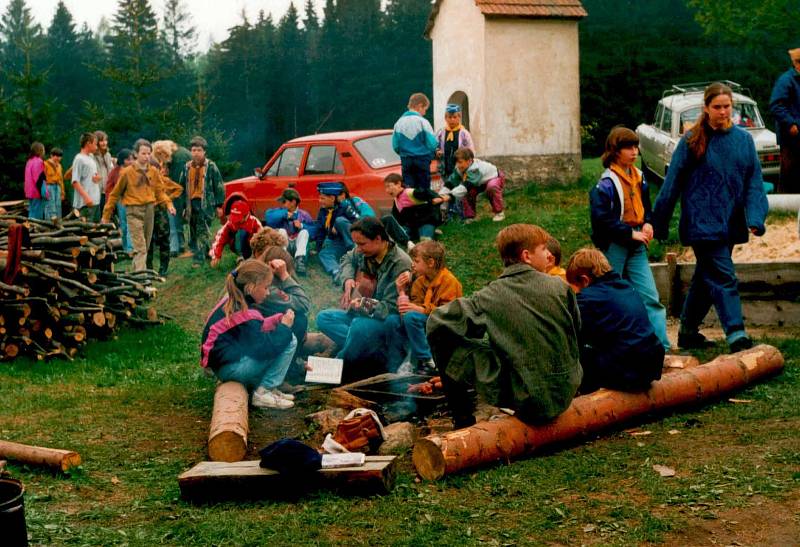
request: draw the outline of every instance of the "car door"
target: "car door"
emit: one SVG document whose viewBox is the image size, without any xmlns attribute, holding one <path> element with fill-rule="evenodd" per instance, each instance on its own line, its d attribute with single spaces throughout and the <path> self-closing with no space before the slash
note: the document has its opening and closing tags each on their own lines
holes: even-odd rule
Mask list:
<svg viewBox="0 0 800 547">
<path fill-rule="evenodd" d="M 335 181 L 346 181 L 347 174 L 338 145 L 342 143 L 323 143 L 310 143 L 296 188 L 302 198 L 303 208 L 314 214 L 319 209 L 317 186 L 320 182 Z"/>
<path fill-rule="evenodd" d="M 659 163 L 658 157 L 658 142 L 657 135 L 659 131 L 658 127 L 660 123 L 663 112 L 663 105 L 659 102 L 657 106 L 652 124 L 642 124 L 636 129 L 640 140 L 640 152 L 643 164 L 653 171 L 658 172 L 657 164 Z"/>
<path fill-rule="evenodd" d="M 268 209 L 279 206 L 277 199 L 285 188 L 297 186 L 300 176 L 300 170 L 307 146 L 303 144 L 292 145 L 287 143 L 271 160 L 261 178 L 245 184 L 245 192 L 254 204 L 259 217 L 263 218 L 263 213 Z"/>
</svg>

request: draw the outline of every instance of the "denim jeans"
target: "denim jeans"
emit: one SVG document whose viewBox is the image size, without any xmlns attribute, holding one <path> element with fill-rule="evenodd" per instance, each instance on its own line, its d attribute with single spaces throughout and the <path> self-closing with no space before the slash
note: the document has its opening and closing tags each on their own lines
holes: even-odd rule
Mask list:
<svg viewBox="0 0 800 547">
<path fill-rule="evenodd" d="M 430 167 L 432 156 L 401 156 L 401 171 L 404 182 L 404 186 L 412 188 L 417 188 L 430 189 L 431 185 L 431 178 Z"/>
<path fill-rule="evenodd" d="M 394 361 L 396 354 L 401 354 L 400 362 L 410 346 L 411 357 L 418 360 L 424 360 L 431 359 L 432 355 L 427 339 L 426 332 L 426 326 L 428 315 L 419 312 L 411 311 L 400 316 L 400 321 L 403 327 L 398 329 L 388 339 L 388 344 L 390 349 L 389 354 Z"/>
<path fill-rule="evenodd" d="M 684 305 L 681 317 L 681 331 L 687 333 L 696 332 L 713 303 L 729 344 L 746 335 L 744 327 L 737 279 L 731 255 L 732 247 L 722 242 L 695 243 L 692 247 L 696 257 L 695 270 Z"/>
<path fill-rule="evenodd" d="M 37 220 L 43 220 L 44 210 L 44 206 L 45 200 L 33 198 L 28 200 L 28 208 L 29 212 L 28 217 L 29 218 Z"/>
<path fill-rule="evenodd" d="M 336 239 L 326 238 L 319 253 L 319 259 L 326 273 L 333 276 L 337 275 L 340 269 L 339 262 L 341 258 L 348 250 L 344 241 L 338 238 Z"/>
<path fill-rule="evenodd" d="M 291 340 L 281 353 L 272 358 L 264 360 L 257 360 L 245 355 L 237 362 L 225 365 L 215 372 L 220 381 L 234 381 L 244 384 L 250 392 L 260 387 L 267 389 L 274 389 L 281 385 L 292 362 L 297 345 L 297 340 L 293 335 Z"/>
<path fill-rule="evenodd" d="M 243 229 L 236 232 L 233 243 L 233 249 L 235 253 L 245 259 L 252 257 L 252 250 L 250 244 L 251 233 Z"/>
<path fill-rule="evenodd" d="M 395 359 L 390 357 L 387 352 L 388 348 L 387 339 L 392 336 L 396 336 L 399 324 L 399 315 L 389 315 L 385 320 L 381 320 L 358 316 L 351 314 L 346 311 L 337 309 L 328 309 L 320 312 L 316 318 L 317 326 L 321 332 L 329 337 L 336 343 L 340 350 L 337 356 L 345 361 L 345 365 L 353 368 L 366 361 L 372 360 L 382 362 L 387 370 L 397 369 L 402 359 L 395 363 Z"/>
<path fill-rule="evenodd" d="M 47 184 L 48 196 L 44 199 L 43 214 L 44 219 L 49 220 L 54 217 L 58 218 L 62 218 L 61 203 L 61 187 L 57 184 Z"/>
<path fill-rule="evenodd" d="M 175 253 L 183 252 L 185 245 L 185 240 L 183 224 L 183 213 L 185 206 L 185 198 L 182 196 L 172 200 L 177 214 L 169 216 L 170 234 L 170 252 Z"/>
<path fill-rule="evenodd" d="M 666 310 L 660 302 L 658 293 L 648 259 L 647 251 L 645 245 L 639 245 L 633 249 L 611 242 L 609 247 L 604 253 L 613 269 L 625 279 L 629 281 L 640 296 L 644 305 L 649 319 L 658 337 L 665 349 L 669 350 L 671 345 L 667 335 L 666 326 Z"/>
<path fill-rule="evenodd" d="M 123 250 L 127 253 L 133 253 L 133 247 L 128 228 L 127 219 L 127 210 L 125 205 L 118 202 L 116 205 L 116 209 L 123 242 Z"/>
</svg>

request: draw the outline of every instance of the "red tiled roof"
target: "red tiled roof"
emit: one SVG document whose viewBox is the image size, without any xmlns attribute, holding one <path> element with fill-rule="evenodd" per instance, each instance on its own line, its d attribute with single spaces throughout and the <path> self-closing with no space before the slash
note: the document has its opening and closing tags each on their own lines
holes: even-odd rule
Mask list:
<svg viewBox="0 0 800 547">
<path fill-rule="evenodd" d="M 562 18 L 577 19 L 585 17 L 589 14 L 583 7 L 580 0 L 473 0 L 484 16 L 503 16 L 537 18 Z M 435 0 L 425 30 L 425 36 L 429 37 L 441 4 L 444 0 Z"/>
</svg>

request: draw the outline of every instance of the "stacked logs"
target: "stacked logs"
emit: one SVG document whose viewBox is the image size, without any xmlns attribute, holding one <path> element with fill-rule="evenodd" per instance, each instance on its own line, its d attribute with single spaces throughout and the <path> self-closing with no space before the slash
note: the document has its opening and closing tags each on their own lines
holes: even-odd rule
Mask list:
<svg viewBox="0 0 800 547">
<path fill-rule="evenodd" d="M 79 220 L 47 221 L 35 220 L 12 214 L 0 214 L 0 360 L 9 360 L 24 353 L 41 361 L 54 355 L 72 359 L 89 338 L 109 338 L 123 319 L 136 324 L 161 324 L 155 308 L 147 304 L 156 294 L 155 281 L 164 281 L 152 270 L 116 274 L 114 267 L 122 247 L 120 233 L 113 224 L 98 224 Z M 9 229 L 16 224 L 23 224 L 30 234 L 19 255 L 19 269 L 10 284 L 2 282 L 3 276 L 8 280 L 7 265 L 13 260 L 9 253 Z"/>
</svg>

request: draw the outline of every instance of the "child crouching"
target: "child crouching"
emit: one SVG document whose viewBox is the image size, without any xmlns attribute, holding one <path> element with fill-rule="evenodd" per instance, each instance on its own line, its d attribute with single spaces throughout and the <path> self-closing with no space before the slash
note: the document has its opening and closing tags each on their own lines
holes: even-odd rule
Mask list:
<svg viewBox="0 0 800 547">
<path fill-rule="evenodd" d="M 665 350 L 654 330 L 638 292 L 612 268 L 600 250 L 584 248 L 578 251 L 571 257 L 567 269 L 567 279 L 578 293 L 577 299 L 582 321 L 580 340 L 580 358 L 584 374 L 580 392 L 587 393 L 602 387 L 627 391 L 646 390 L 651 382 L 660 378 L 664 360 Z"/>
<path fill-rule="evenodd" d="M 265 317 L 255 308 L 269 296 L 273 273 L 269 266 L 257 260 L 252 259 L 245 261 L 227 276 L 225 285 L 226 293 L 209 315 L 203 331 L 201 351 L 201 366 L 211 368 L 220 381 L 234 381 L 244 384 L 252 393 L 251 404 L 256 407 L 285 409 L 293 407 L 294 396 L 280 392 L 276 388 L 282 384 L 298 343 L 291 330 L 294 322 L 294 313 L 290 308 L 286 312 Z"/>
</svg>

